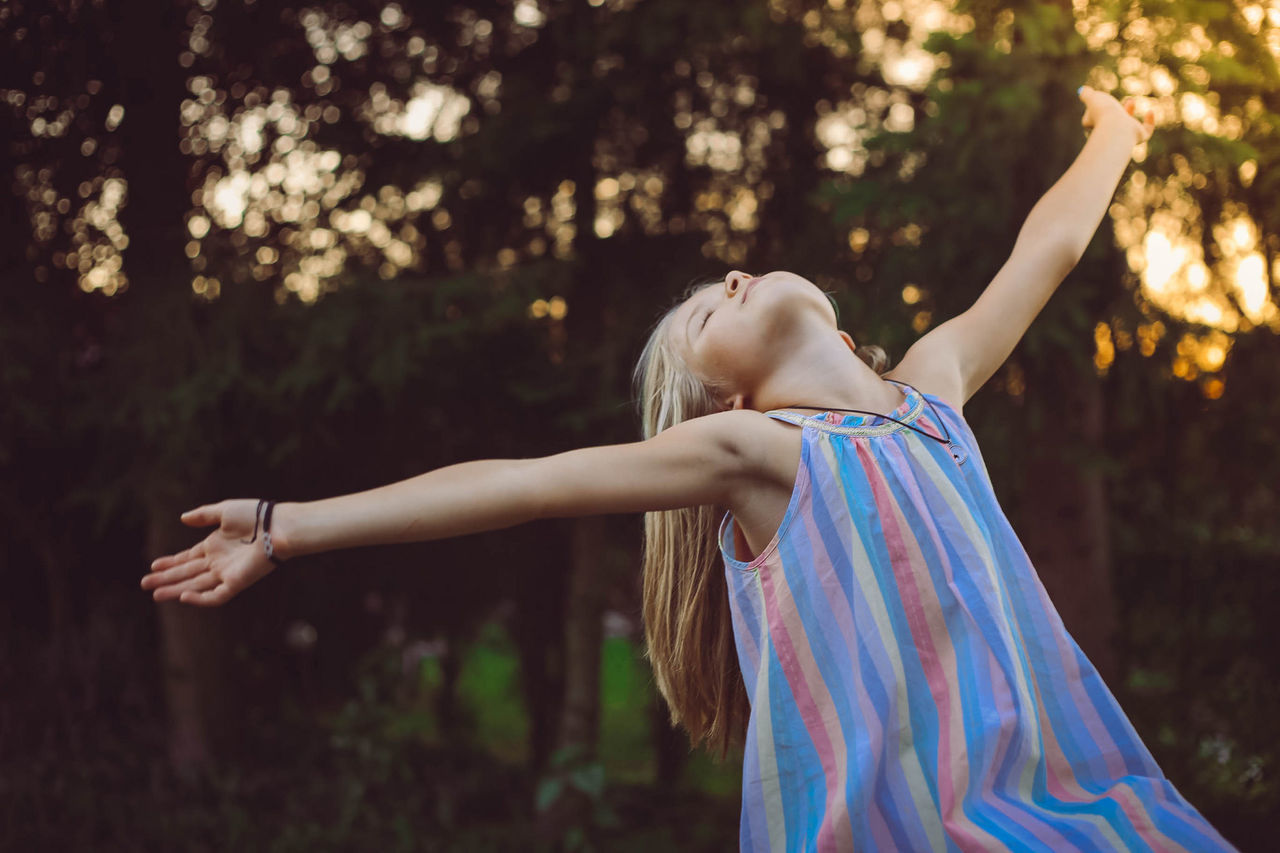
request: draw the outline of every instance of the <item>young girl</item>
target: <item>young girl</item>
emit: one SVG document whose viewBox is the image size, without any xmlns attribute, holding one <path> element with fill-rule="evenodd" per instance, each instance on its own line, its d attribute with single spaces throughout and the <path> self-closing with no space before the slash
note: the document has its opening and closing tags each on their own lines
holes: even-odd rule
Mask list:
<svg viewBox="0 0 1280 853">
<path fill-rule="evenodd" d="M 1096 671 L 1066 631 L 998 502 L 962 407 L 1005 359 L 1089 242 L 1137 145 L 1154 127 L 1105 93 L 1082 87 L 1083 126 L 1093 129 L 1077 160 L 1031 211 L 1009 258 L 973 306 L 920 338 L 891 372 L 879 347 L 856 347 L 821 290 L 799 275 L 778 271 L 756 278 L 736 271 L 696 289 L 657 322 L 637 368 L 645 440 L 533 458 L 464 462 L 368 491 L 303 504 L 228 500 L 186 511 L 184 523 L 218 528 L 187 551 L 156 559 L 141 585 L 158 599 L 219 606 L 272 571 L 282 559 L 330 549 L 458 536 L 543 518 L 645 511 L 644 608 L 647 648 L 660 692 L 693 740 L 725 749 L 745 735 L 740 837 L 742 850 L 1232 850 L 1166 779 Z"/>
</svg>

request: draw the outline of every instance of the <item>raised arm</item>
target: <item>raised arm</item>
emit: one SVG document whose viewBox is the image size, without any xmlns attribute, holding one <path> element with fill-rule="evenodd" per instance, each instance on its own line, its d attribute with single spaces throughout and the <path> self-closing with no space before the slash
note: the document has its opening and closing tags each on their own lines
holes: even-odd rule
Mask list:
<svg viewBox="0 0 1280 853">
<path fill-rule="evenodd" d="M 283 558 L 349 547 L 430 540 L 507 527 L 542 518 L 670 509 L 701 504 L 729 505 L 729 493 L 749 475 L 753 457 L 743 427 L 746 419 L 764 417 L 755 412 L 738 410 L 705 416 L 681 423 L 646 441 L 588 447 L 540 458 L 476 460 L 450 465 L 398 482 L 360 492 L 309 502 L 278 503 L 271 526 L 274 551 Z M 255 500 L 228 500 L 194 509 L 182 515 L 183 522 L 196 527 L 219 525 L 206 539 L 186 551 L 157 559 L 141 583 L 158 600 L 178 599 L 192 604 L 221 604 L 273 570 L 260 542 L 246 543 L 254 529 Z"/>
<path fill-rule="evenodd" d="M 1092 130 L 1077 159 L 1033 207 L 1018 234 L 1011 255 L 970 308 L 936 327 L 917 341 L 901 361 L 905 371 L 910 361 L 922 370 L 936 375 L 938 384 L 953 391 L 961 405 L 975 393 L 1005 361 L 1062 280 L 1078 262 L 1107 209 L 1136 145 L 1150 137 L 1155 122 L 1151 113 L 1140 123 L 1132 117 L 1133 102 L 1121 104 L 1108 94 L 1084 86 L 1079 94 L 1087 109 L 1081 123 Z"/>
</svg>

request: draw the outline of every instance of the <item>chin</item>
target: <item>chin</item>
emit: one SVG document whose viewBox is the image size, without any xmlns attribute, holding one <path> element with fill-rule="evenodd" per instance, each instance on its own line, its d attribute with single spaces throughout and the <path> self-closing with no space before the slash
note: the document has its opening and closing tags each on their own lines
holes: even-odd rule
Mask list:
<svg viewBox="0 0 1280 853">
<path fill-rule="evenodd" d="M 758 281 L 741 308 L 752 313 L 762 333 L 772 337 L 787 337 L 797 334 L 813 334 L 815 320 L 820 323 L 822 331 L 832 329 L 834 321 L 834 312 L 825 295 L 815 286 L 798 277 Z"/>
</svg>

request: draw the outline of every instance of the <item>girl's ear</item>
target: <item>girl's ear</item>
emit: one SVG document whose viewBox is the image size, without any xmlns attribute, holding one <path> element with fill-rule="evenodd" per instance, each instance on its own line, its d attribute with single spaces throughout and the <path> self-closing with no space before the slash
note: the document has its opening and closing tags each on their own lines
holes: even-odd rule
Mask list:
<svg viewBox="0 0 1280 853">
<path fill-rule="evenodd" d="M 838 330 L 838 333 L 844 341 L 851 352 L 856 352 L 856 344 L 848 333 L 843 330 Z"/>
<path fill-rule="evenodd" d="M 732 396 L 727 403 L 729 409 L 741 409 L 746 408 L 746 402 L 743 394 L 739 393 Z"/>
</svg>

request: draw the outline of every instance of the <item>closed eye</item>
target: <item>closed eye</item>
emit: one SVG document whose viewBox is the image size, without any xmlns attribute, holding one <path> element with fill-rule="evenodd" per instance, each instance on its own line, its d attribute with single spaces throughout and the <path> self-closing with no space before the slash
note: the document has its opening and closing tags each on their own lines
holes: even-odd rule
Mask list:
<svg viewBox="0 0 1280 853">
<path fill-rule="evenodd" d="M 709 318 L 713 312 L 709 311 L 704 315 L 701 325 L 700 323 L 700 329 L 704 328 Z"/>
</svg>

